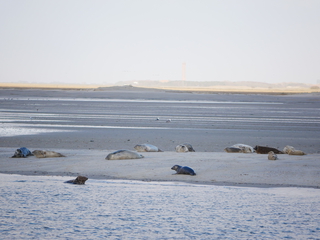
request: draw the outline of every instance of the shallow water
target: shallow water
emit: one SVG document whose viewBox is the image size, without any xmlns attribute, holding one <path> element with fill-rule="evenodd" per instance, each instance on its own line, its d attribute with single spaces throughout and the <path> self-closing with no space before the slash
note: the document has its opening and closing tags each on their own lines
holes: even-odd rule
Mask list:
<svg viewBox="0 0 320 240">
<path fill-rule="evenodd" d="M 89 179 L 85 185 L 66 184 L 63 182 L 74 177 L 38 176 L 25 176 L 0 174 L 0 201 L 0 239 L 96 239 L 100 238 L 117 239 L 285 239 L 319 239 L 320 233 L 320 190 L 305 188 L 251 188 L 229 187 L 206 185 L 194 185 L 185 183 L 96 180 Z"/>
<path fill-rule="evenodd" d="M 149 143 L 156 145 L 164 151 L 172 151 L 178 143 L 190 142 L 196 151 L 207 152 L 221 152 L 226 147 L 238 143 L 242 143 L 253 146 L 257 145 L 270 146 L 281 149 L 287 145 L 293 146 L 298 149 L 308 153 L 319 153 L 320 110 L 319 106 L 319 94 L 289 95 L 229 94 L 202 94 L 190 92 L 176 92 L 144 90 L 134 91 L 119 90 L 115 91 L 77 91 L 0 89 L 0 133 L 1 137 L 0 146 L 16 149 L 20 147 L 55 149 L 67 148 L 74 149 L 132 149 L 136 144 Z"/>
</svg>

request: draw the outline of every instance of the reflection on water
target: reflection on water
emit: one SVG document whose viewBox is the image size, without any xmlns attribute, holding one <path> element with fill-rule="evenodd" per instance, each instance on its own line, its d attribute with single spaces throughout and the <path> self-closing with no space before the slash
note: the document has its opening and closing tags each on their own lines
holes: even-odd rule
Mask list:
<svg viewBox="0 0 320 240">
<path fill-rule="evenodd" d="M 195 185 L 183 183 L 98 180 L 89 179 L 85 185 L 74 185 L 62 183 L 74 177 L 25 176 L 0 174 L 0 223 L 0 238 L 5 239 L 95 239 L 99 238 L 118 239 L 285 239 L 317 239 L 320 233 L 320 193 L 319 189 L 295 188 L 270 188 L 266 189 Z"/>
<path fill-rule="evenodd" d="M 44 133 L 64 132 L 72 132 L 72 130 L 53 129 L 47 128 L 32 128 L 31 126 L 33 125 L 21 124 L 19 126 L 13 125 L 11 126 L 7 125 L 4 127 L 0 127 L 0 133 L 1 137 L 7 137 L 28 135 L 32 135 Z M 30 126 L 31 127 L 29 129 L 28 126 Z"/>
</svg>

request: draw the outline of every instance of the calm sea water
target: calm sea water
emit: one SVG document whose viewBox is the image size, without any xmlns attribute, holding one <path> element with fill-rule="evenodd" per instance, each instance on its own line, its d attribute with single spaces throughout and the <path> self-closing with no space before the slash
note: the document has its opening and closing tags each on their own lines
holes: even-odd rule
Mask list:
<svg viewBox="0 0 320 240">
<path fill-rule="evenodd" d="M 320 190 L 305 188 L 257 188 L 229 187 L 206 185 L 196 185 L 184 183 L 96 180 L 89 179 L 85 185 L 75 185 L 63 183 L 73 177 L 39 176 L 28 176 L 0 174 L 0 239 L 152 239 L 320 239 Z"/>
</svg>

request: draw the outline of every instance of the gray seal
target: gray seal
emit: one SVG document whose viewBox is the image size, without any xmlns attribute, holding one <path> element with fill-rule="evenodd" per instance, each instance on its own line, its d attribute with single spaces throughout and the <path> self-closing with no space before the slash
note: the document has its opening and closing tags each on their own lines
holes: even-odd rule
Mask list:
<svg viewBox="0 0 320 240">
<path fill-rule="evenodd" d="M 264 146 L 258 146 L 258 145 L 254 147 L 254 151 L 255 150 L 257 154 L 267 154 L 271 151 L 272 151 L 276 154 L 284 154 L 283 152 L 275 148 Z"/>
<path fill-rule="evenodd" d="M 242 153 L 242 149 L 235 147 L 228 147 L 224 149 L 225 152 L 230 153 Z"/>
<path fill-rule="evenodd" d="M 174 165 L 171 169 L 176 171 L 176 174 L 183 174 L 192 175 L 192 176 L 196 175 L 196 174 L 193 169 L 189 168 L 191 167 L 183 166 L 183 167 L 179 165 Z"/>
<path fill-rule="evenodd" d="M 113 152 L 107 155 L 105 159 L 108 160 L 116 160 L 133 159 L 139 159 L 144 157 L 144 156 L 135 152 L 128 150 L 120 150 Z"/>
<path fill-rule="evenodd" d="M 242 153 L 251 153 L 255 152 L 254 148 L 251 146 L 244 144 L 239 143 L 237 144 L 232 145 L 234 146 L 230 146 L 233 147 L 240 148 L 242 151 Z"/>
<path fill-rule="evenodd" d="M 176 152 L 195 152 L 195 151 L 192 146 L 192 145 L 188 143 L 183 143 L 185 144 L 180 144 L 175 147 Z"/>
<path fill-rule="evenodd" d="M 271 150 L 268 154 L 268 160 L 277 160 L 278 159 L 276 154 L 272 151 Z"/>
<path fill-rule="evenodd" d="M 78 176 L 76 179 L 67 181 L 64 183 L 70 183 L 75 184 L 84 185 L 85 183 L 88 179 L 87 177 L 82 176 Z"/>
<path fill-rule="evenodd" d="M 29 156 L 33 156 L 33 155 L 29 149 L 25 147 L 20 147 L 22 148 L 17 149 L 12 157 L 13 158 L 25 158 Z"/>
<path fill-rule="evenodd" d="M 31 153 L 34 155 L 38 158 L 46 158 L 61 157 L 66 157 L 62 154 L 54 151 L 42 150 L 35 150 Z"/>
<path fill-rule="evenodd" d="M 287 145 L 283 150 L 284 153 L 290 155 L 306 155 L 306 153 L 304 153 L 304 152 L 300 150 L 296 150 L 294 147 Z"/>
<path fill-rule="evenodd" d="M 143 144 L 139 144 L 134 147 L 135 150 L 139 152 L 163 152 L 162 150 L 155 146 L 150 144 L 146 144 L 147 143 Z"/>
</svg>

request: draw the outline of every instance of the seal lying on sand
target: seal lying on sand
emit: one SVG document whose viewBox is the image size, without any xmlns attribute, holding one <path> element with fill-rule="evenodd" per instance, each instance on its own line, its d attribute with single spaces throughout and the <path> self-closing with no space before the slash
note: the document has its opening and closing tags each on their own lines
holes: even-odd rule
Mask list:
<svg viewBox="0 0 320 240">
<path fill-rule="evenodd" d="M 276 154 L 272 151 L 271 150 L 268 154 L 268 160 L 277 160 L 278 159 Z"/>
<path fill-rule="evenodd" d="M 174 165 L 171 169 L 176 171 L 176 174 L 182 174 L 193 175 L 191 176 L 195 175 L 196 175 L 196 174 L 193 169 L 189 168 L 191 167 L 183 166 L 183 167 L 179 165 Z"/>
<path fill-rule="evenodd" d="M 244 144 L 242 144 L 238 143 L 240 144 L 236 144 L 230 147 L 240 148 L 242 151 L 242 153 L 251 153 L 255 152 L 254 148 L 251 146 Z"/>
<path fill-rule="evenodd" d="M 224 150 L 225 152 L 230 153 L 242 153 L 242 150 L 240 148 L 234 147 L 226 147 Z"/>
<path fill-rule="evenodd" d="M 86 183 L 85 182 L 89 179 L 86 177 L 82 176 L 78 176 L 77 178 L 73 180 L 69 180 L 64 183 L 67 183 L 78 184 L 82 185 Z"/>
<path fill-rule="evenodd" d="M 144 156 L 135 152 L 127 150 L 120 150 L 113 152 L 107 155 L 105 159 L 108 160 L 115 160 L 132 159 L 137 159 L 144 158 Z"/>
<path fill-rule="evenodd" d="M 176 152 L 195 152 L 195 151 L 192 146 L 191 144 L 185 143 L 184 144 L 180 144 L 175 147 Z"/>
<path fill-rule="evenodd" d="M 288 145 L 283 149 L 283 151 L 285 154 L 294 155 L 306 155 L 303 151 L 299 150 L 297 150 L 293 147 Z"/>
<path fill-rule="evenodd" d="M 12 157 L 13 158 L 26 158 L 28 156 L 33 156 L 33 155 L 30 150 L 25 147 L 20 147 L 22 148 L 17 149 Z"/>
<path fill-rule="evenodd" d="M 162 150 L 155 146 L 150 144 L 139 144 L 135 146 L 134 149 L 139 152 L 163 152 Z"/>
<path fill-rule="evenodd" d="M 283 154 L 283 152 L 275 148 L 263 146 L 258 146 L 258 145 L 254 147 L 254 151 L 255 149 L 256 153 L 261 154 L 267 154 L 271 151 L 272 151 L 276 154 Z"/>
<path fill-rule="evenodd" d="M 230 147 L 225 148 L 224 151 L 228 152 L 229 153 L 252 153 L 256 151 L 251 146 L 243 144 L 236 144 Z"/>
<path fill-rule="evenodd" d="M 47 158 L 62 157 L 66 157 L 60 153 L 54 151 L 42 150 L 34 150 L 32 153 L 38 158 Z"/>
</svg>

